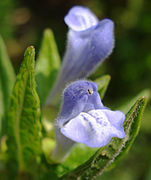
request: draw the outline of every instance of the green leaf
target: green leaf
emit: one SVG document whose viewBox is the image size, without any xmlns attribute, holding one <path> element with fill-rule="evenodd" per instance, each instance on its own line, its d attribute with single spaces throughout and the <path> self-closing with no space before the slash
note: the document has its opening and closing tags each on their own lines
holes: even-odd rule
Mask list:
<svg viewBox="0 0 151 180">
<path fill-rule="evenodd" d="M 14 70 L 12 66 L 11 62 L 7 54 L 7 51 L 5 45 L 1 36 L 0 37 L 0 90 L 1 98 L 0 100 L 2 101 L 1 103 L 2 107 L 1 108 L 3 109 L 3 113 L 1 113 L 0 119 L 2 119 L 2 125 L 0 124 L 0 130 L 2 126 L 2 134 L 6 133 L 7 121 L 7 117 L 8 111 L 10 100 L 10 96 L 15 80 L 15 75 Z"/>
<path fill-rule="evenodd" d="M 34 67 L 35 63 L 34 59 L 35 55 L 35 50 L 31 45 L 25 52 L 24 60 L 21 67 L 15 83 L 11 97 L 10 108 L 8 116 L 8 142 L 7 140 L 9 160 L 8 164 L 9 168 L 13 173 L 19 171 L 19 173 L 24 172 L 34 171 L 34 167 L 36 164 L 38 155 L 41 153 L 41 134 L 40 111 L 40 104 L 38 96 L 36 92 L 36 86 L 34 76 Z"/>
<path fill-rule="evenodd" d="M 50 29 L 46 29 L 44 32 L 42 43 L 37 61 L 36 68 L 36 73 L 37 91 L 38 92 L 40 99 L 41 105 L 43 105 L 54 83 L 60 67 L 60 59 L 56 44 L 55 45 L 55 40 L 52 32 Z"/>
<path fill-rule="evenodd" d="M 100 96 L 102 100 L 104 96 L 106 91 L 111 78 L 109 75 L 105 75 L 95 80 L 94 82 L 96 82 L 98 86 L 98 91 L 100 95 Z"/>
<path fill-rule="evenodd" d="M 70 172 L 62 177 L 61 179 L 66 179 L 64 180 L 73 179 L 80 179 L 84 180 L 85 179 L 94 179 L 105 170 L 109 167 L 110 167 L 116 164 L 121 157 L 129 150 L 132 144 L 138 133 L 140 126 L 141 120 L 144 110 L 146 103 L 146 98 L 144 97 L 140 97 L 142 98 L 139 98 L 126 115 L 126 118 L 124 122 L 124 128 L 126 135 L 126 137 L 122 139 L 114 138 L 111 141 L 108 145 L 104 147 L 99 149 L 89 160 L 71 172 Z"/>
</svg>

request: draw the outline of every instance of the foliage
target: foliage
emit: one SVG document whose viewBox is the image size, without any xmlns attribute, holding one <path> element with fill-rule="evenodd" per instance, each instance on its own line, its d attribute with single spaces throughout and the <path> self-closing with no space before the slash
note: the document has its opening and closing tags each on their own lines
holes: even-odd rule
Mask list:
<svg viewBox="0 0 151 180">
<path fill-rule="evenodd" d="M 48 29 L 46 29 L 44 33 L 43 39 L 41 47 L 37 61 L 36 66 L 36 75 L 37 87 L 37 91 L 39 95 L 41 103 L 41 105 L 43 105 L 53 85 L 60 67 L 60 58 L 58 54 L 57 48 L 55 42 L 52 31 Z"/>
<path fill-rule="evenodd" d="M 40 111 L 40 105 L 38 96 L 36 92 L 36 87 L 34 77 L 34 68 L 35 60 L 34 61 L 35 54 L 35 49 L 31 46 L 25 52 L 24 60 L 21 67 L 14 86 L 10 99 L 10 107 L 8 115 L 8 132 L 7 130 L 8 139 L 7 143 L 8 147 L 8 165 L 13 172 L 11 173 L 19 173 L 30 172 L 34 171 L 29 168 L 30 166 L 34 167 L 36 163 L 37 159 L 41 152 L 41 134 Z"/>
<path fill-rule="evenodd" d="M 1 110 L 2 108 L 0 115 L 0 134 L 6 133 L 7 123 L 7 117 L 8 111 L 10 100 L 10 96 L 14 83 L 15 79 L 15 75 L 14 70 L 7 54 L 7 51 L 4 43 L 0 35 L 0 85 L 1 93 L 0 91 L 1 105 Z M 1 133 L 1 126 L 3 126 L 3 130 Z"/>
<path fill-rule="evenodd" d="M 54 134 L 52 118 L 50 116 L 51 122 L 47 119 L 47 125 L 50 125 L 51 129 L 47 129 L 44 125 L 44 118 L 46 114 L 44 110 L 41 116 L 40 104 L 42 107 L 53 85 L 60 67 L 60 60 L 54 38 L 51 30 L 47 29 L 44 33 L 41 47 L 38 56 L 35 69 L 35 49 L 31 46 L 26 50 L 23 62 L 15 82 L 15 76 L 14 71 L 9 59 L 2 39 L 0 37 L 0 123 L 1 142 L 0 155 L 0 172 L 2 179 L 49 179 L 95 179 L 98 175 L 110 170 L 124 160 L 118 161 L 128 152 L 134 141 L 139 131 L 142 117 L 147 100 L 150 98 L 150 90 L 146 90 L 133 99 L 128 103 L 121 106 L 126 114 L 126 119 L 124 125 L 126 136 L 124 139 L 119 139 L 115 138 L 106 146 L 100 149 L 92 149 L 80 144 L 75 147 L 66 161 L 61 164 L 53 164 L 50 160 L 50 152 L 54 146 Z M 102 99 L 103 99 L 110 80 L 110 75 L 105 75 L 97 78 L 95 81 L 98 85 L 98 90 Z M 59 111 L 57 107 L 49 107 L 48 110 L 52 114 Z M 150 178 L 150 169 L 149 169 L 147 178 Z"/>
</svg>

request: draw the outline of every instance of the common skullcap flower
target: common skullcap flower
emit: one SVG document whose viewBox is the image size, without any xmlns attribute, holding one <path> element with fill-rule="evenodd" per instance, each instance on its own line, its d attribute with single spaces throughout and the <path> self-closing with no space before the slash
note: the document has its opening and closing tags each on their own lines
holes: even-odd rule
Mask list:
<svg viewBox="0 0 151 180">
<path fill-rule="evenodd" d="M 97 84 L 90 81 L 81 80 L 73 83 L 68 86 L 65 90 L 63 96 L 63 101 L 60 112 L 55 124 L 56 134 L 56 139 L 57 145 L 53 155 L 53 157 L 56 161 L 60 161 L 64 159 L 68 153 L 69 150 L 73 145 L 76 142 L 82 143 L 90 147 L 102 147 L 109 143 L 112 137 L 125 138 L 125 133 L 123 127 L 123 121 L 124 123 L 125 116 L 122 112 L 118 111 L 113 111 L 104 106 L 101 101 L 99 94 L 97 91 Z"/>
<path fill-rule="evenodd" d="M 100 64 L 106 57 L 110 55 L 114 46 L 114 25 L 113 21 L 109 19 L 105 19 L 100 22 L 98 19 L 88 8 L 80 6 L 76 6 L 71 8 L 67 15 L 66 15 L 64 19 L 69 29 L 67 37 L 67 46 L 65 54 L 63 59 L 63 63 L 61 69 L 54 87 L 48 98 L 47 103 L 48 105 L 58 93 L 58 91 L 64 89 L 66 83 L 82 78 L 86 77 L 92 73 Z"/>
</svg>

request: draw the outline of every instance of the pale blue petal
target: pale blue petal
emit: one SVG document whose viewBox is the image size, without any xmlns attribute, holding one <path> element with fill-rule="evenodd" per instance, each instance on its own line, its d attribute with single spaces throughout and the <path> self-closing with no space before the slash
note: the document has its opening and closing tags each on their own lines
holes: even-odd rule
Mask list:
<svg viewBox="0 0 151 180">
<path fill-rule="evenodd" d="M 123 112 L 119 111 L 113 111 L 109 109 L 103 109 L 95 111 L 90 111 L 89 114 L 90 114 L 97 119 L 97 114 L 98 112 L 98 117 L 100 117 L 99 113 L 101 112 L 104 113 L 111 125 L 111 126 L 115 128 L 116 130 L 114 135 L 119 138 L 124 138 L 125 136 L 124 128 L 123 127 L 123 123 L 125 119 L 125 114 Z"/>
<path fill-rule="evenodd" d="M 82 31 L 92 27 L 93 26 L 94 26 L 98 23 L 98 19 L 97 18 L 88 8 L 80 6 L 76 6 L 72 8 L 71 8 L 67 15 L 66 15 L 64 19 L 66 24 L 69 25 L 67 26 L 73 30 L 78 31 Z"/>
<path fill-rule="evenodd" d="M 95 28 L 95 29 L 86 34 L 84 32 L 80 34 L 72 31 L 69 31 L 68 45 L 67 48 L 65 56 L 63 60 L 63 65 L 60 74 L 60 85 L 64 83 L 65 82 L 69 82 L 77 79 L 80 78 L 86 77 L 91 74 L 106 57 L 112 52 L 114 45 L 114 35 L 113 33 L 114 25 L 112 21 L 108 19 L 107 19 L 100 21 L 100 22 Z"/>
<path fill-rule="evenodd" d="M 87 113 L 82 112 L 76 117 L 72 119 L 66 124 L 61 128 L 61 133 L 68 138 L 76 142 L 82 143 L 90 147 L 102 147 L 109 143 L 112 137 L 118 137 L 123 138 L 123 136 L 121 134 L 124 132 L 118 129 L 110 123 L 106 115 L 103 111 L 104 110 L 92 110 Z"/>
<path fill-rule="evenodd" d="M 104 112 L 108 118 L 109 122 L 115 127 L 119 130 L 119 132 L 117 136 L 119 138 L 124 138 L 125 136 L 124 128 L 123 127 L 123 123 L 125 119 L 125 114 L 120 111 L 103 110 L 101 111 Z"/>
<path fill-rule="evenodd" d="M 83 64 L 80 66 L 84 67 L 82 70 L 80 75 L 78 76 L 86 76 L 92 73 L 100 64 L 106 58 L 110 55 L 114 47 L 114 22 L 109 19 L 105 19 L 101 21 L 100 21 L 93 31 L 92 35 L 91 37 L 89 54 L 87 58 L 87 62 L 85 65 Z"/>
<path fill-rule="evenodd" d="M 112 21 L 108 19 L 107 19 L 100 21 L 100 22 L 92 31 L 80 33 L 74 32 L 70 30 L 69 33 L 68 44 L 65 56 L 63 60 L 63 64 L 61 72 L 60 81 L 60 83 L 67 82 L 69 82 L 77 79 L 80 78 L 86 77 L 93 72 L 102 61 L 111 53 L 114 46 L 114 36 L 113 32 L 114 26 Z"/>
</svg>

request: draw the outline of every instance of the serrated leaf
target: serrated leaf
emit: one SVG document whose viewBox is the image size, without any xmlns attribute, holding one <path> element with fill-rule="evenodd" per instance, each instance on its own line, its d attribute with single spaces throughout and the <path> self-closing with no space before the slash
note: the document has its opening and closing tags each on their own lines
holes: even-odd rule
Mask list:
<svg viewBox="0 0 151 180">
<path fill-rule="evenodd" d="M 105 75 L 95 80 L 94 82 L 96 82 L 98 86 L 98 91 L 100 95 L 100 96 L 102 100 L 104 96 L 106 91 L 111 78 L 109 75 Z"/>
<path fill-rule="evenodd" d="M 70 172 L 62 177 L 61 179 L 66 179 L 64 180 L 73 179 L 80 179 L 84 180 L 85 179 L 90 180 L 94 179 L 105 170 L 112 165 L 116 164 L 119 159 L 129 150 L 132 144 L 138 133 L 140 126 L 141 120 L 144 110 L 146 103 L 146 98 L 144 97 L 139 98 L 126 115 L 126 118 L 124 122 L 124 128 L 126 135 L 126 137 L 122 139 L 114 138 L 111 141 L 108 145 L 104 147 L 99 149 L 89 160 L 71 172 Z"/>
<path fill-rule="evenodd" d="M 7 143 L 8 147 L 8 154 L 9 160 L 8 164 L 9 168 L 12 172 L 25 172 L 34 171 L 34 167 L 36 163 L 37 156 L 41 153 L 41 134 L 40 111 L 40 104 L 38 96 L 36 92 L 36 88 L 34 76 L 34 67 L 35 63 L 34 59 L 35 55 L 35 50 L 31 45 L 25 52 L 24 60 L 21 67 L 15 83 L 11 97 L 10 107 L 8 117 L 8 139 Z"/>
<path fill-rule="evenodd" d="M 36 67 L 36 73 L 37 91 L 40 98 L 41 105 L 43 105 L 54 83 L 60 67 L 60 59 L 56 44 L 55 45 L 55 40 L 52 32 L 50 29 L 46 29 L 44 32 L 42 43 L 38 57 Z"/>
<path fill-rule="evenodd" d="M 3 113 L 1 114 L 0 118 L 2 118 L 2 134 L 6 133 L 7 121 L 7 117 L 8 111 L 10 100 L 10 96 L 15 80 L 15 75 L 14 70 L 11 63 L 10 59 L 9 59 L 5 45 L 1 36 L 0 37 L 0 79 L 1 101 L 2 99 L 1 105 L 4 107 L 0 107 L 3 109 Z M 1 124 L 0 122 L 0 126 L 1 128 Z"/>
</svg>

